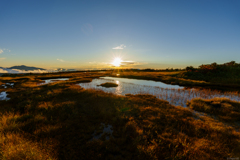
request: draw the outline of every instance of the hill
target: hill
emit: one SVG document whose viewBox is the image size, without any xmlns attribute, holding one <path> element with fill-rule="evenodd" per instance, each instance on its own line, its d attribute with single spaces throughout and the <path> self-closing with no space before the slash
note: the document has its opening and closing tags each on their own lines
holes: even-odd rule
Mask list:
<svg viewBox="0 0 240 160">
<path fill-rule="evenodd" d="M 31 70 L 46 70 L 46 69 L 34 67 L 24 66 L 26 65 L 23 65 L 19 66 L 13 66 L 7 69 L 16 69 L 28 71 Z"/>
</svg>

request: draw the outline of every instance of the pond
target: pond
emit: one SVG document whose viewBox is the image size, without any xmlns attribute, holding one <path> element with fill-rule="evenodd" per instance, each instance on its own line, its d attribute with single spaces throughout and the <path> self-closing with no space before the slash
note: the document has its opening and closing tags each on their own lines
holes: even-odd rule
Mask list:
<svg viewBox="0 0 240 160">
<path fill-rule="evenodd" d="M 7 97 L 8 93 L 7 95 L 6 91 L 2 92 L 0 92 L 0 100 L 9 100 L 11 99 Z"/>
<path fill-rule="evenodd" d="M 58 81 L 65 81 L 70 79 L 68 78 L 56 78 L 52 79 L 47 79 L 42 81 L 46 81 L 37 85 L 43 85 L 51 83 Z"/>
<path fill-rule="evenodd" d="M 14 83 L 6 83 L 1 86 L 5 88 L 5 89 L 9 86 L 11 86 L 13 89 Z"/>
<path fill-rule="evenodd" d="M 92 82 L 88 83 L 79 83 L 80 86 L 86 89 L 91 89 L 102 90 L 108 93 L 111 93 L 119 95 L 132 94 L 150 94 L 156 96 L 157 98 L 169 101 L 170 104 L 186 107 L 186 102 L 194 98 L 198 98 L 209 99 L 217 97 L 225 97 L 231 99 L 231 100 L 240 101 L 240 94 L 235 92 L 230 92 L 220 93 L 222 92 L 216 90 L 214 91 L 208 89 L 204 90 L 192 89 L 186 89 L 177 85 L 173 85 L 165 84 L 161 82 L 157 82 L 148 80 L 140 80 L 124 78 L 104 77 L 102 77 L 97 79 L 93 79 Z M 110 88 L 106 88 L 101 86 L 97 86 L 99 85 L 106 82 L 110 82 L 118 84 L 118 86 L 116 87 Z"/>
<path fill-rule="evenodd" d="M 172 89 L 170 88 L 178 89 L 180 88 L 181 89 L 185 88 L 183 87 L 178 86 L 180 85 L 173 85 L 167 84 L 160 82 L 158 82 L 150 80 L 142 80 L 134 79 L 124 78 L 108 77 L 99 77 L 103 79 L 118 81 L 121 82 L 134 84 L 148 86 L 152 86 L 164 88 L 167 88 Z"/>
<path fill-rule="evenodd" d="M 109 140 L 110 136 L 113 137 L 112 135 L 113 131 L 112 129 L 112 125 L 107 124 L 109 125 L 104 124 L 106 123 L 101 123 L 102 131 L 102 133 L 98 134 L 97 133 L 96 129 L 92 135 L 93 137 L 90 141 L 99 139 L 102 135 L 107 134 L 106 139 L 107 140 Z"/>
</svg>

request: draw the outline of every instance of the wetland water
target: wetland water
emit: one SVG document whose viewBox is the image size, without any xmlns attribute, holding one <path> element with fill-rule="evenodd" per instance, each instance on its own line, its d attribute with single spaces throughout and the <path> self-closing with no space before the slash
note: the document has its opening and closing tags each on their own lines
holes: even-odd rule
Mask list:
<svg viewBox="0 0 240 160">
<path fill-rule="evenodd" d="M 6 101 L 11 99 L 6 96 L 8 95 L 6 91 L 2 91 L 4 92 L 0 92 L 0 100 L 6 100 Z M 6 83 L 1 86 L 5 89 L 6 89 L 10 86 L 12 89 L 14 87 L 14 83 Z"/>
<path fill-rule="evenodd" d="M 11 99 L 7 97 L 8 94 L 4 91 L 5 92 L 0 92 L 0 100 L 9 100 Z"/>
<path fill-rule="evenodd" d="M 11 86 L 13 89 L 14 83 L 6 83 L 1 86 L 5 88 L 5 89 L 9 86 Z"/>
<path fill-rule="evenodd" d="M 68 78 L 56 78 L 52 79 L 47 79 L 42 81 L 46 81 L 45 82 L 38 84 L 40 85 L 44 85 L 50 83 L 52 83 L 58 81 L 65 81 L 70 79 Z"/>
<path fill-rule="evenodd" d="M 147 80 L 140 80 L 124 78 L 106 77 L 102 77 L 98 79 L 93 79 L 92 82 L 88 83 L 80 83 L 79 85 L 84 88 L 87 89 L 91 89 L 102 90 L 106 92 L 115 94 L 119 95 L 132 94 L 150 94 L 156 96 L 157 98 L 169 101 L 170 104 L 186 107 L 186 103 L 187 101 L 197 97 L 205 99 L 209 99 L 217 97 L 221 97 L 219 98 L 225 97 L 231 99 L 231 100 L 240 101 L 240 95 L 239 93 L 229 92 L 222 93 L 219 91 L 206 90 L 190 89 L 184 89 L 184 87 L 181 87 L 177 85 L 171 85 L 160 82 L 158 82 Z M 118 84 L 118 86 L 117 87 L 107 88 L 101 86 L 97 86 L 99 85 L 106 82 L 110 82 Z"/>
</svg>

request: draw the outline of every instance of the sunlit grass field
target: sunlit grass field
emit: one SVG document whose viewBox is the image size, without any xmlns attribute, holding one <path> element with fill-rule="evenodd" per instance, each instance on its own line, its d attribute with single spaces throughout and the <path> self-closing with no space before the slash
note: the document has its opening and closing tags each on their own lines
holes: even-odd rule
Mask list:
<svg viewBox="0 0 240 160">
<path fill-rule="evenodd" d="M 86 90 L 80 87 L 77 83 L 86 83 L 91 82 L 92 78 L 112 75 L 110 71 L 105 72 L 85 72 L 46 74 L 23 75 L 8 77 L 0 77 L 0 85 L 11 82 L 15 83 L 14 87 L 0 88 L 0 91 L 7 91 L 8 95 L 11 99 L 7 101 L 0 101 L 0 159 L 12 160 L 27 159 L 31 160 L 50 159 L 54 160 L 63 159 L 179 159 L 227 159 L 227 157 L 240 157 L 240 137 L 239 126 L 237 125 L 239 112 L 240 103 L 224 99 L 217 99 L 208 100 L 196 99 L 187 103 L 188 108 L 170 105 L 168 101 L 161 100 L 151 95 L 133 95 L 119 96 L 94 90 Z M 130 75 L 140 77 L 162 77 L 177 73 L 172 72 L 144 73 L 119 73 L 122 75 Z M 40 79 L 57 78 L 69 78 L 69 81 L 58 81 L 44 85 L 38 85 L 43 81 Z M 103 133 L 102 124 L 111 125 L 112 134 L 105 133 L 98 139 L 93 139 L 94 135 Z M 206 113 L 202 115 L 197 115 L 195 111 Z"/>
</svg>

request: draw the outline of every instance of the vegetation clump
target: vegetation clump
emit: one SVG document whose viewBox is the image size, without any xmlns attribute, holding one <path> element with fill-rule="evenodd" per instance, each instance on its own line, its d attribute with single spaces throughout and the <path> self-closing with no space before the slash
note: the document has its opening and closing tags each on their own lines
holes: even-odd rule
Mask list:
<svg viewBox="0 0 240 160">
<path fill-rule="evenodd" d="M 213 64 L 202 65 L 197 68 L 191 67 L 193 66 L 187 67 L 186 68 L 186 73 L 185 71 L 182 75 L 181 73 L 181 77 L 189 79 L 198 80 L 202 80 L 207 82 L 216 83 L 236 85 L 239 85 L 240 81 L 240 63 L 236 63 L 235 61 L 233 61 L 226 63 L 222 64 L 212 63 Z"/>
<path fill-rule="evenodd" d="M 194 110 L 201 112 L 207 113 L 211 115 L 213 115 L 219 118 L 221 121 L 226 122 L 239 122 L 240 120 L 240 103 L 235 101 L 232 101 L 226 98 L 215 98 L 207 100 L 196 98 L 197 99 L 192 99 L 192 100 L 187 102 L 187 106 Z"/>
<path fill-rule="evenodd" d="M 87 78 L 89 79 L 85 78 L 82 78 L 84 79 L 79 79 L 75 81 L 78 83 L 88 83 L 92 81 L 92 79 Z"/>
<path fill-rule="evenodd" d="M 105 82 L 107 83 L 104 83 L 97 86 L 100 86 L 108 88 L 113 87 L 117 87 L 119 85 L 115 83 Z"/>
</svg>

